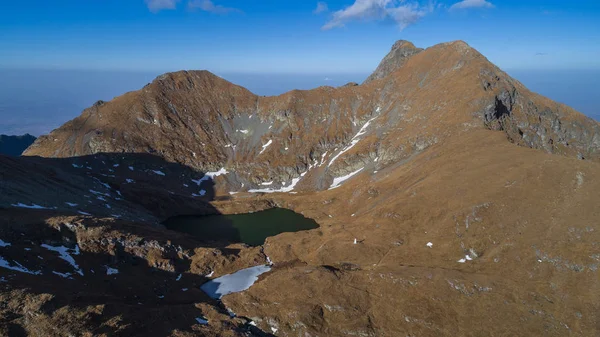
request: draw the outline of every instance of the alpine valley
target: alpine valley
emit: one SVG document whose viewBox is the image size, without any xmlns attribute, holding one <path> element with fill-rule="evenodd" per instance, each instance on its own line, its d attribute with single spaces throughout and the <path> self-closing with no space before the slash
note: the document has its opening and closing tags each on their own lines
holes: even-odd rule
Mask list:
<svg viewBox="0 0 600 337">
<path fill-rule="evenodd" d="M 0 157 L 0 335 L 24 336 L 595 336 L 600 329 L 600 124 L 570 108 L 533 93 L 462 41 L 443 43 L 423 50 L 406 41 L 398 41 L 365 83 L 293 91 L 274 97 L 258 96 L 207 71 L 185 71 L 163 74 L 145 87 L 107 102 L 99 101 L 76 118 L 35 141 L 20 157 Z M 229 215 L 256 212 L 274 208 L 286 208 L 317 222 L 318 228 L 269 236 L 261 246 L 167 230 L 164 221 L 183 215 Z M 253 280 L 242 290 L 215 296 L 205 289 L 223 284 L 240 270 Z"/>
</svg>

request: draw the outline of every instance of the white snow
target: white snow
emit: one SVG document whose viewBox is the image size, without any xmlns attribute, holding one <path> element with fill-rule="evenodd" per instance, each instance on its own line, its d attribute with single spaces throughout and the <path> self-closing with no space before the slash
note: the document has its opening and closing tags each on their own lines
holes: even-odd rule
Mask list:
<svg viewBox="0 0 600 337">
<path fill-rule="evenodd" d="M 244 129 L 242 130 L 236 130 L 236 131 L 244 134 L 248 134 L 250 132 L 248 130 Z"/>
<path fill-rule="evenodd" d="M 110 197 L 110 194 L 106 193 L 99 192 L 91 189 L 90 188 L 89 192 L 96 195 L 100 195 L 108 197 Z"/>
<path fill-rule="evenodd" d="M 341 183 L 342 183 L 357 174 L 364 169 L 364 167 L 359 169 L 344 176 L 340 177 L 334 178 L 333 182 L 329 190 L 339 187 Z"/>
<path fill-rule="evenodd" d="M 377 116 L 376 116 L 367 121 L 361 128 L 357 133 L 351 140 L 351 143 L 347 146 L 339 153 L 331 159 L 328 165 L 328 167 L 330 167 L 336 159 L 344 153 L 351 149 L 353 147 L 361 140 L 359 137 L 366 133 L 366 129 L 370 124 Z"/>
<path fill-rule="evenodd" d="M 264 186 L 269 186 L 273 184 L 273 181 L 269 181 L 271 182 L 264 182 L 260 184 Z"/>
<path fill-rule="evenodd" d="M 265 145 L 262 145 L 262 149 L 259 154 L 259 155 L 263 153 L 272 143 L 272 142 L 271 138 Z"/>
<path fill-rule="evenodd" d="M 129 183 L 133 183 L 136 182 L 132 179 L 126 179 L 126 182 Z"/>
<path fill-rule="evenodd" d="M 5 260 L 1 255 L 0 258 L 0 267 L 3 268 L 7 269 L 21 272 L 29 274 L 37 275 L 41 274 L 41 271 L 32 271 L 24 267 L 17 262 L 13 261 L 16 265 L 17 266 L 11 266 L 7 260 Z"/>
<path fill-rule="evenodd" d="M 319 166 L 322 166 L 324 164 L 326 155 L 327 155 L 328 151 L 326 151 L 326 152 L 322 154 L 321 159 Z"/>
<path fill-rule="evenodd" d="M 188 290 L 188 288 L 182 288 L 183 293 L 184 292 L 187 292 Z"/>
<path fill-rule="evenodd" d="M 217 278 L 207 282 L 201 286 L 201 289 L 211 297 L 211 298 L 218 299 L 228 294 L 239 292 L 249 289 L 258 279 L 260 275 L 271 270 L 270 266 L 262 265 L 240 270 L 237 272 Z"/>
<path fill-rule="evenodd" d="M 357 239 L 355 238 L 353 242 L 353 244 L 357 244 Z"/>
<path fill-rule="evenodd" d="M 198 317 L 197 316 L 196 320 L 199 324 L 204 325 L 208 325 L 208 320 L 204 318 Z"/>
<path fill-rule="evenodd" d="M 83 276 L 83 272 L 82 271 L 75 261 L 73 257 L 71 256 L 69 252 L 72 249 L 62 246 L 58 246 L 56 247 L 45 244 L 42 244 L 41 247 L 45 248 L 48 250 L 54 251 L 59 253 L 59 257 L 64 260 L 68 262 L 74 268 L 76 272 L 82 276 Z M 79 248 L 77 245 L 74 251 L 74 255 L 79 255 Z"/>
<path fill-rule="evenodd" d="M 195 197 L 203 196 L 207 193 L 206 192 L 205 190 L 201 190 L 200 189 L 199 194 L 192 193 L 192 196 Z"/>
<path fill-rule="evenodd" d="M 161 176 L 165 176 L 166 174 L 163 172 L 159 170 L 152 170 L 152 172 L 156 174 Z"/>
<path fill-rule="evenodd" d="M 121 166 L 118 164 L 114 164 L 113 167 L 116 167 L 114 168 Z"/>
<path fill-rule="evenodd" d="M 134 171 L 134 168 L 131 166 L 128 167 L 130 171 Z"/>
<path fill-rule="evenodd" d="M 36 204 L 28 205 L 22 203 L 18 203 L 16 204 L 12 204 L 13 207 L 23 208 L 32 209 L 49 209 L 49 208 L 41 206 Z"/>
<path fill-rule="evenodd" d="M 236 192 L 230 191 L 229 194 L 232 195 L 238 194 L 240 192 Z"/>
<path fill-rule="evenodd" d="M 301 175 L 301 176 L 297 178 L 293 178 L 292 181 L 289 186 L 285 187 L 285 186 L 281 188 L 276 190 L 271 188 L 259 189 L 252 189 L 248 190 L 248 192 L 253 193 L 267 193 L 286 192 L 290 192 L 294 189 L 296 185 L 306 173 L 306 172 L 302 174 Z"/>
<path fill-rule="evenodd" d="M 215 177 L 229 173 L 225 168 L 221 168 L 219 171 L 213 172 L 206 172 L 204 176 L 201 178 L 197 180 L 193 180 L 192 178 L 192 182 L 197 183 L 195 184 L 200 185 L 203 181 L 214 180 Z"/>
<path fill-rule="evenodd" d="M 91 214 L 86 212 L 80 211 L 77 212 L 82 215 L 91 216 Z"/>
<path fill-rule="evenodd" d="M 465 254 L 465 257 L 457 261 L 459 263 L 464 263 L 468 261 L 472 261 L 473 259 L 474 258 L 469 255 L 471 254 L 467 254 L 466 256 Z"/>
<path fill-rule="evenodd" d="M 0 239 L 0 247 L 6 247 L 11 246 L 11 244 L 4 241 Z"/>
<path fill-rule="evenodd" d="M 207 273 L 206 277 L 212 277 L 214 274 L 214 270 L 212 270 L 208 275 Z"/>
<path fill-rule="evenodd" d="M 119 273 L 118 269 L 113 268 L 106 266 L 105 265 L 106 271 L 106 275 L 114 275 Z"/>
<path fill-rule="evenodd" d="M 177 278 L 176 277 L 176 281 L 177 281 L 181 280 L 182 276 L 182 274 L 179 274 Z"/>
<path fill-rule="evenodd" d="M 432 242 L 428 242 L 426 245 L 427 247 L 432 248 L 433 244 Z"/>
<path fill-rule="evenodd" d="M 64 203 L 71 207 L 75 207 L 79 205 L 75 203 L 74 203 L 66 202 Z"/>
<path fill-rule="evenodd" d="M 56 275 L 60 276 L 64 278 L 70 278 L 71 276 L 71 274 L 69 273 L 62 273 L 54 271 L 52 273 Z"/>
<path fill-rule="evenodd" d="M 71 165 L 75 168 L 81 168 L 84 166 L 80 165 L 73 164 Z"/>
</svg>

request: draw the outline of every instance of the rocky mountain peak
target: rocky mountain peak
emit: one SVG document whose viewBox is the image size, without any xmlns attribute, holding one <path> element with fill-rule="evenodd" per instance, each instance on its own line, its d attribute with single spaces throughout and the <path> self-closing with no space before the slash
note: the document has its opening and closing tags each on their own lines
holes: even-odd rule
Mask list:
<svg viewBox="0 0 600 337">
<path fill-rule="evenodd" d="M 422 51 L 422 48 L 418 48 L 411 42 L 404 40 L 397 40 L 392 47 L 390 52 L 385 56 L 376 69 L 365 81 L 364 83 L 368 83 L 374 80 L 385 77 L 399 68 L 403 66 L 406 61 L 412 56 Z"/>
</svg>

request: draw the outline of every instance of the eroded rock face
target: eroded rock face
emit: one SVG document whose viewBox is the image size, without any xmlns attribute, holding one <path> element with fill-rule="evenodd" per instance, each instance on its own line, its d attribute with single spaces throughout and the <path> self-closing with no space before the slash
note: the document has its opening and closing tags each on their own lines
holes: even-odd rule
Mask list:
<svg viewBox="0 0 600 337">
<path fill-rule="evenodd" d="M 0 308 L 2 315 L 13 319 L 0 322 L 0 332 L 10 335 L 19 332 L 48 336 L 71 334 L 209 336 L 275 335 L 288 336 L 363 336 L 596 335 L 598 327 L 599 213 L 594 211 L 600 201 L 599 124 L 571 109 L 530 92 L 463 42 L 450 42 L 422 50 L 400 40 L 369 83 L 286 93 L 276 97 L 259 97 L 206 71 L 165 74 L 143 88 L 85 110 L 82 115 L 37 141 L 25 154 L 47 157 L 0 158 L 0 254 L 13 269 L 0 268 L 0 296 L 7 305 Z M 166 217 L 182 214 L 240 213 L 283 206 L 318 221 L 320 229 L 277 235 L 256 248 L 182 235 L 165 230 L 158 223 Z M 211 300 L 198 290 L 204 280 L 269 261 L 275 264 L 248 291 L 224 296 L 222 303 Z M 72 265 L 41 245 L 66 248 L 85 275 L 74 274 Z M 105 271 L 101 278 L 90 272 Z"/>
<path fill-rule="evenodd" d="M 386 77 L 403 66 L 410 57 L 424 50 L 416 47 L 411 42 L 403 40 L 398 40 L 392 47 L 391 51 L 384 58 L 373 73 L 363 82 L 368 83 L 378 79 L 384 78 Z"/>
</svg>

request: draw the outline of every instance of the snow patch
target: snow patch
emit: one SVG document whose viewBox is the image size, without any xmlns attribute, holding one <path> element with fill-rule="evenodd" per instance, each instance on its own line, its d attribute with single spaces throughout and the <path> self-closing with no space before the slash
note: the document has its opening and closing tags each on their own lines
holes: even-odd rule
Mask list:
<svg viewBox="0 0 600 337">
<path fill-rule="evenodd" d="M 16 204 L 12 204 L 13 207 L 23 208 L 30 209 L 49 209 L 49 208 L 41 206 L 36 204 L 28 205 L 22 203 L 18 203 Z"/>
<path fill-rule="evenodd" d="M 340 186 L 340 184 L 357 174 L 364 169 L 364 167 L 359 169 L 344 176 L 340 177 L 334 178 L 333 182 L 329 190 L 334 189 Z"/>
<path fill-rule="evenodd" d="M 0 247 L 6 247 L 11 246 L 11 243 L 8 243 L 0 239 Z"/>
<path fill-rule="evenodd" d="M 66 278 L 71 278 L 71 274 L 69 273 L 62 273 L 54 271 L 52 271 L 52 273 L 61 277 Z"/>
<path fill-rule="evenodd" d="M 0 255 L 0 267 L 3 268 L 29 274 L 37 275 L 41 274 L 41 271 L 32 271 L 26 268 L 17 262 L 13 261 L 16 265 L 17 266 L 12 266 L 9 262 L 2 257 Z"/>
<path fill-rule="evenodd" d="M 71 207 L 75 207 L 79 205 L 75 203 L 65 202 L 65 204 Z"/>
<path fill-rule="evenodd" d="M 166 176 L 167 175 L 163 172 L 159 170 L 152 170 L 152 172 L 158 175 L 162 176 Z"/>
<path fill-rule="evenodd" d="M 79 255 L 79 248 L 76 244 L 76 248 L 72 249 L 62 246 L 58 246 L 54 247 L 47 244 L 42 244 L 41 247 L 45 248 L 45 249 L 57 252 L 60 256 L 59 257 L 69 263 L 75 270 L 78 274 L 82 276 L 84 275 L 82 271 L 69 252 L 71 250 L 73 250 L 75 255 Z"/>
<path fill-rule="evenodd" d="M 271 182 L 264 182 L 260 184 L 264 186 L 269 186 L 273 184 L 273 181 L 269 181 Z"/>
<path fill-rule="evenodd" d="M 272 142 L 271 138 L 265 145 L 262 145 L 262 149 L 259 154 L 259 155 L 263 153 L 272 143 Z"/>
<path fill-rule="evenodd" d="M 194 197 L 198 197 L 206 195 L 206 191 L 205 190 L 201 190 L 200 189 L 199 194 L 192 193 L 193 198 Z"/>
<path fill-rule="evenodd" d="M 357 133 L 351 140 L 351 143 L 342 150 L 342 151 L 332 158 L 328 165 L 329 168 L 332 165 L 334 161 L 344 153 L 348 151 L 352 148 L 361 140 L 359 137 L 366 133 L 366 129 L 370 124 L 377 116 L 375 116 L 366 122 Z"/>
<path fill-rule="evenodd" d="M 249 289 L 258 279 L 260 275 L 271 270 L 270 266 L 262 265 L 240 270 L 237 272 L 217 278 L 207 282 L 201 286 L 201 289 L 211 297 L 211 298 L 218 299 L 228 294 L 239 292 Z"/>
<path fill-rule="evenodd" d="M 219 171 L 213 172 L 206 172 L 204 176 L 201 178 L 197 180 L 193 180 L 192 178 L 192 182 L 197 183 L 195 184 L 200 185 L 203 181 L 214 180 L 215 177 L 229 173 L 225 168 L 221 168 Z"/>
<path fill-rule="evenodd" d="M 106 266 L 105 265 L 106 271 L 106 275 L 112 275 L 119 274 L 119 270 L 117 269 Z"/>
<path fill-rule="evenodd" d="M 197 316 L 196 320 L 199 324 L 204 325 L 208 325 L 208 320 L 204 318 L 198 317 Z"/>
<path fill-rule="evenodd" d="M 432 248 L 433 247 L 433 243 L 432 242 L 428 242 L 426 245 L 427 247 Z"/>
</svg>

